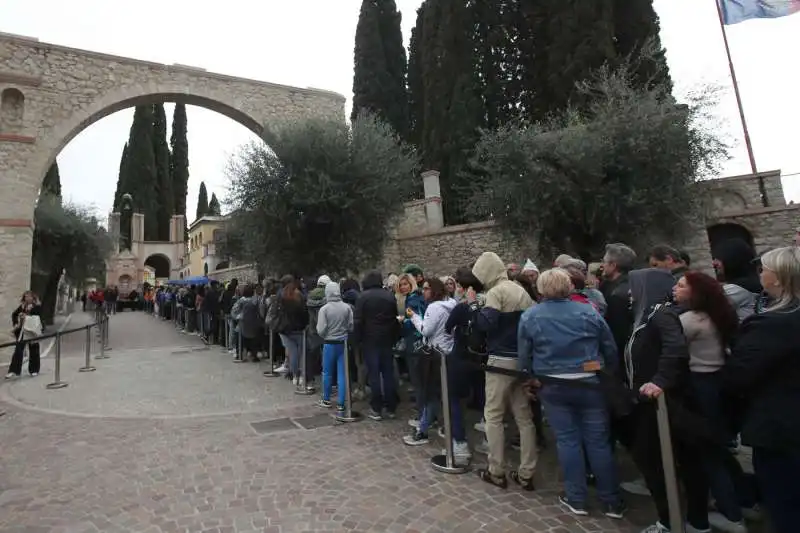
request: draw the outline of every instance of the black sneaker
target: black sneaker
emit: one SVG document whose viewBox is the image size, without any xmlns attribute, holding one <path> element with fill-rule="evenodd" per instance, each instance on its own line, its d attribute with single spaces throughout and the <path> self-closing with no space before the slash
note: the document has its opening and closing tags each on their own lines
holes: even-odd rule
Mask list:
<svg viewBox="0 0 800 533">
<path fill-rule="evenodd" d="M 613 519 L 622 519 L 624 515 L 628 509 L 626 504 L 621 500 L 620 503 L 616 505 L 604 505 L 602 509 L 605 516 Z"/>
<path fill-rule="evenodd" d="M 332 407 L 332 403 L 328 400 L 320 399 L 317 404 L 318 407 L 324 408 L 328 409 Z"/>
<path fill-rule="evenodd" d="M 367 415 L 371 420 L 376 421 L 382 421 L 383 419 L 382 414 L 372 409 L 370 409 Z"/>
<path fill-rule="evenodd" d="M 563 493 L 558 496 L 558 500 L 560 504 L 567 508 L 567 510 L 577 516 L 587 516 L 588 514 L 585 504 L 571 501 Z"/>
<path fill-rule="evenodd" d="M 403 437 L 403 441 L 406 445 L 413 446 L 419 446 L 428 444 L 429 441 L 427 433 L 417 431 L 412 435 L 407 435 Z"/>
</svg>

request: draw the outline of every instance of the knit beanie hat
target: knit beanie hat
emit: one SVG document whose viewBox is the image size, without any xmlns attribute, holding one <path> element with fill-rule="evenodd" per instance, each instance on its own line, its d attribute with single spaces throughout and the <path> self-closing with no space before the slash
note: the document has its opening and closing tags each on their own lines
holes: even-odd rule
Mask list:
<svg viewBox="0 0 800 533">
<path fill-rule="evenodd" d="M 421 267 L 415 264 L 408 264 L 403 270 L 403 274 L 409 274 L 416 277 L 417 276 L 423 275 L 423 271 Z"/>
<path fill-rule="evenodd" d="M 329 283 L 331 283 L 331 279 L 328 275 L 323 275 L 318 278 L 317 282 L 317 286 L 320 287 L 324 287 Z"/>
<path fill-rule="evenodd" d="M 526 259 L 526 261 L 522 269 L 522 272 L 530 271 L 539 272 L 539 270 L 535 263 L 533 263 L 530 259 Z"/>
</svg>

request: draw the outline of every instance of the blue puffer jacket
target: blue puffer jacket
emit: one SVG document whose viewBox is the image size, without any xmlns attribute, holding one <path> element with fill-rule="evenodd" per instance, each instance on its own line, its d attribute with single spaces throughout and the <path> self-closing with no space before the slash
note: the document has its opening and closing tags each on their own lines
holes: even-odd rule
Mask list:
<svg viewBox="0 0 800 533">
<path fill-rule="evenodd" d="M 424 316 L 425 312 L 427 308 L 427 304 L 419 291 L 415 291 L 408 294 L 405 300 L 404 309 L 412 309 L 418 316 Z M 403 321 L 402 336 L 405 338 L 418 338 L 422 336 L 408 317 Z"/>
</svg>

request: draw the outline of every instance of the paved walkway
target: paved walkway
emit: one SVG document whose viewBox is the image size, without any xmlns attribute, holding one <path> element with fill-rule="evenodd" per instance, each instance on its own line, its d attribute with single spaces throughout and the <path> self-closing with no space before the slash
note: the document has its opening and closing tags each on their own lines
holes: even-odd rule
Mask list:
<svg viewBox="0 0 800 533">
<path fill-rule="evenodd" d="M 439 450 L 442 442 L 412 449 L 401 444 L 401 437 L 408 429 L 404 419 L 378 423 L 367 420 L 338 427 L 313 404 L 317 397 L 294 396 L 290 382 L 279 378 L 265 379 L 257 363 L 233 364 L 229 355 L 216 347 L 206 349 L 196 337 L 178 334 L 171 325 L 139 313 L 127 312 L 111 318 L 111 359 L 93 361 L 97 372 L 77 373 L 83 362 L 83 340 L 64 341 L 61 378 L 70 385 L 60 390 L 46 390 L 53 368 L 53 355 L 46 359 L 40 376 L 0 384 L 0 407 L 8 411 L 0 420 L 0 533 L 162 532 L 215 533 L 358 531 L 363 532 L 534 532 L 567 533 L 639 531 L 629 523 L 592 516 L 579 520 L 565 514 L 556 502 L 558 472 L 552 450 L 541 457 L 535 493 L 495 489 L 470 474 L 455 476 L 433 472 L 428 457 Z M 650 514 L 646 500 L 634 500 L 632 519 L 640 525 Z"/>
</svg>

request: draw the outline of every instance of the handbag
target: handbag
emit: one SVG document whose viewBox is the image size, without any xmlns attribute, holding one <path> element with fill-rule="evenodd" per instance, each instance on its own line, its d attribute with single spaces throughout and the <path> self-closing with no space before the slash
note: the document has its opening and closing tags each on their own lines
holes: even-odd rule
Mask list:
<svg viewBox="0 0 800 533">
<path fill-rule="evenodd" d="M 36 315 L 29 315 L 24 318 L 22 325 L 22 330 L 26 336 L 35 337 L 42 335 L 42 323 L 40 317 Z"/>
</svg>

